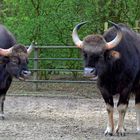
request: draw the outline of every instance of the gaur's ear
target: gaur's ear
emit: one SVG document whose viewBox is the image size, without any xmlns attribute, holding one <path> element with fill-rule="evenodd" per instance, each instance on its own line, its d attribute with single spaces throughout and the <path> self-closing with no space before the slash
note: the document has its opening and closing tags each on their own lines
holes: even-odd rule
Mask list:
<svg viewBox="0 0 140 140">
<path fill-rule="evenodd" d="M 113 61 L 111 60 L 115 61 L 119 59 L 120 59 L 121 55 L 118 51 L 110 50 L 112 51 L 107 50 L 109 51 L 105 51 L 104 56 L 104 57 L 106 61 L 111 61 L 109 60 Z"/>
<path fill-rule="evenodd" d="M 114 59 L 115 60 L 120 59 L 121 56 L 119 52 L 117 51 L 112 50 L 112 51 L 109 52 L 109 57 Z"/>
</svg>

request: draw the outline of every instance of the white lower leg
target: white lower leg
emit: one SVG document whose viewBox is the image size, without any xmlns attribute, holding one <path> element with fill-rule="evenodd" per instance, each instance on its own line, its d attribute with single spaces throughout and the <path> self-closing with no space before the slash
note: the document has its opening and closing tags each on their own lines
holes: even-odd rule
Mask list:
<svg viewBox="0 0 140 140">
<path fill-rule="evenodd" d="M 135 105 L 136 111 L 136 119 L 137 127 L 137 131 L 140 132 L 140 103 Z"/>
<path fill-rule="evenodd" d="M 1 118 L 5 117 L 4 113 L 0 113 L 0 117 L 3 117 Z"/>
<path fill-rule="evenodd" d="M 1 96 L 0 99 L 0 107 L 1 105 L 0 110 L 0 118 L 4 119 L 4 104 L 5 96 Z"/>
<path fill-rule="evenodd" d="M 118 109 L 119 114 L 119 118 L 118 123 L 116 129 L 116 133 L 121 133 L 123 135 L 125 131 L 124 128 L 124 119 L 126 112 L 128 106 L 126 105 L 119 105 L 117 109 Z"/>
<path fill-rule="evenodd" d="M 107 127 L 105 131 L 105 135 L 108 134 L 113 134 L 114 128 L 113 114 L 113 107 L 111 105 L 107 104 L 106 107 L 108 114 L 108 122 Z"/>
</svg>

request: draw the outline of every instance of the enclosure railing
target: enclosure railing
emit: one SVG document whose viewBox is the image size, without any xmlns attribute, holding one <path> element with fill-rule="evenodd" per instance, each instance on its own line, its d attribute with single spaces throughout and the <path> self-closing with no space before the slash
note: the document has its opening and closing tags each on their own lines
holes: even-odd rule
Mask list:
<svg viewBox="0 0 140 140">
<path fill-rule="evenodd" d="M 69 69 L 65 68 L 61 69 L 57 68 L 50 68 L 52 69 L 45 67 L 47 68 L 39 68 L 39 61 L 44 61 L 46 62 L 50 60 L 59 61 L 76 61 L 74 62 L 79 61 L 79 62 L 84 60 L 83 59 L 82 57 L 72 58 L 63 58 L 59 57 L 58 59 L 58 57 L 52 58 L 43 57 L 39 57 L 39 53 L 41 49 L 42 50 L 47 53 L 47 50 L 50 49 L 56 50 L 59 49 L 79 49 L 74 46 L 35 46 L 34 49 L 33 55 L 34 54 L 32 58 L 29 58 L 30 61 L 33 61 L 33 68 L 29 69 L 33 72 L 33 79 L 31 80 L 26 80 L 29 82 L 39 83 L 43 82 L 48 83 L 46 82 L 53 83 L 92 83 L 96 81 L 86 80 L 65 80 L 67 79 L 63 80 L 51 80 L 45 79 L 47 80 L 42 80 L 38 79 L 38 71 L 63 71 L 68 73 L 73 72 L 79 73 L 83 73 L 83 68 L 81 69 Z"/>
<path fill-rule="evenodd" d="M 46 52 L 46 54 L 48 49 L 54 49 L 52 50 L 57 49 L 77 49 L 76 47 L 72 46 L 35 46 L 34 49 L 34 56 L 33 58 L 29 58 L 29 59 L 34 61 L 34 64 L 33 69 L 29 69 L 32 71 L 33 71 L 34 75 L 33 74 L 34 79 L 33 77 L 34 80 L 30 80 L 32 83 L 32 81 L 35 82 L 58 82 L 56 83 L 60 82 L 58 83 L 63 82 L 89 82 L 87 81 L 78 81 L 62 80 L 40 80 L 36 78 L 38 78 L 37 71 L 58 71 L 73 72 L 81 72 L 84 70 L 80 69 L 82 70 L 74 69 L 69 69 L 65 68 L 61 69 L 55 68 L 47 68 L 43 69 L 39 68 L 38 63 L 39 60 L 44 61 L 54 60 L 55 61 L 70 61 L 68 60 L 75 61 L 81 61 L 84 59 L 80 58 L 64 58 L 58 57 L 60 58 L 56 57 L 58 58 L 54 57 L 56 58 L 45 58 L 47 57 L 43 58 L 39 57 L 39 50 L 42 50 Z"/>
</svg>

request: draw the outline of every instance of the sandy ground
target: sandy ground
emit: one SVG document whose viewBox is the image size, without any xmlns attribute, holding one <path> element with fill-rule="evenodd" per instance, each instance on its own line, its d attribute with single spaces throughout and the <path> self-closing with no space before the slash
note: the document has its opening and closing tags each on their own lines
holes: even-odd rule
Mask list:
<svg viewBox="0 0 140 140">
<path fill-rule="evenodd" d="M 126 136 L 122 137 L 116 136 L 104 136 L 104 131 L 106 127 L 107 118 L 107 114 L 105 110 L 105 105 L 103 99 L 95 98 L 87 98 L 79 96 L 74 97 L 74 96 L 58 96 L 53 97 L 49 96 L 43 97 L 19 96 L 7 96 L 5 103 L 5 116 L 6 116 L 5 120 L 0 120 L 0 140 L 133 140 L 140 140 L 140 134 L 136 134 L 136 122 L 135 115 L 134 103 L 133 99 L 131 99 L 128 111 L 126 115 L 125 123 L 127 131 Z M 115 111 L 115 124 L 118 117 L 117 111 Z"/>
</svg>

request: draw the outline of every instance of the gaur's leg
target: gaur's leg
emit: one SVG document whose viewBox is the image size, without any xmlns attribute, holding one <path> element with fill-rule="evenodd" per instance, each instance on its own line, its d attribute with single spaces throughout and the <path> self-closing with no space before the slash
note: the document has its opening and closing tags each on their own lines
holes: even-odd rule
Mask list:
<svg viewBox="0 0 140 140">
<path fill-rule="evenodd" d="M 140 88 L 139 91 L 138 89 L 136 93 L 135 91 L 135 102 L 136 116 L 137 130 L 137 132 L 140 132 Z"/>
<path fill-rule="evenodd" d="M 115 130 L 115 132 L 119 135 L 124 136 L 125 135 L 124 122 L 125 115 L 127 110 L 129 101 L 130 95 L 129 93 L 124 94 L 123 92 L 122 94 L 120 94 L 119 100 L 117 105 L 117 109 L 119 114 L 119 118 L 117 126 Z"/>
<path fill-rule="evenodd" d="M 109 97 L 111 98 L 105 99 L 106 104 L 106 108 L 108 115 L 108 120 L 107 127 L 105 131 L 105 135 L 113 135 L 114 130 L 114 126 L 113 113 L 114 105 L 113 101 L 113 97 Z"/>
<path fill-rule="evenodd" d="M 0 105 L 1 107 L 0 112 L 0 116 L 3 120 L 5 118 L 4 115 L 4 107 L 5 95 L 0 95 Z"/>
<path fill-rule="evenodd" d="M 104 99 L 104 100 L 106 104 L 106 108 L 108 115 L 108 120 L 107 127 L 104 133 L 106 135 L 113 135 L 114 129 L 114 125 L 113 114 L 114 104 L 113 100 L 113 96 L 108 94 L 108 93 L 105 89 L 101 89 L 100 87 L 100 90 Z"/>
<path fill-rule="evenodd" d="M 11 79 L 10 75 L 8 79 L 7 79 L 5 84 L 3 84 L 7 86 L 3 86 L 5 88 L 0 88 L 0 116 L 3 120 L 5 118 L 4 113 L 4 103 L 6 95 L 7 92 L 11 84 L 12 79 Z M 1 86 L 3 85 L 0 85 Z"/>
</svg>

